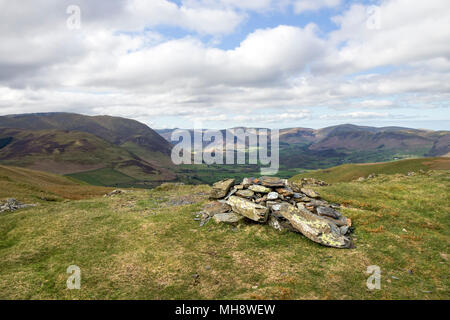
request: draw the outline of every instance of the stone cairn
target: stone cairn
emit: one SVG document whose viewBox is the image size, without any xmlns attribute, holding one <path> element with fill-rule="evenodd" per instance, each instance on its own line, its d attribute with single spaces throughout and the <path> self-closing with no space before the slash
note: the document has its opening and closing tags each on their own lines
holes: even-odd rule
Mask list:
<svg viewBox="0 0 450 320">
<path fill-rule="evenodd" d="M 329 203 L 321 199 L 319 194 L 308 187 L 327 185 L 322 181 L 311 179 L 304 179 L 300 182 L 290 182 L 286 180 L 273 177 L 262 177 L 258 179 L 252 178 L 244 178 L 241 184 L 236 184 L 234 179 L 220 181 L 214 184 L 210 196 L 215 201 L 205 206 L 203 213 L 204 219 L 212 218 L 215 222 L 235 224 L 245 219 L 249 219 L 262 224 L 266 224 L 280 231 L 290 231 L 300 233 L 315 242 L 326 246 L 338 248 L 353 248 L 352 242 L 349 236 L 351 229 L 351 220 L 345 217 L 338 211 L 340 205 Z"/>
</svg>

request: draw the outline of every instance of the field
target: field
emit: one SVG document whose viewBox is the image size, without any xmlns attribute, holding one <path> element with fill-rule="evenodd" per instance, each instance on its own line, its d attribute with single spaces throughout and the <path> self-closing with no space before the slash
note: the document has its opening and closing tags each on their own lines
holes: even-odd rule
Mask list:
<svg viewBox="0 0 450 320">
<path fill-rule="evenodd" d="M 297 234 L 278 232 L 266 226 L 246 222 L 237 226 L 217 225 L 211 221 L 202 228 L 194 218 L 206 202 L 210 187 L 205 185 L 191 186 L 164 185 L 152 190 L 133 190 L 108 198 L 101 197 L 53 202 L 40 202 L 38 207 L 0 214 L 0 299 L 450 299 L 450 286 L 448 262 L 450 221 L 449 217 L 450 205 L 448 194 L 450 183 L 449 171 L 432 171 L 425 174 L 406 176 L 402 174 L 384 175 L 362 182 L 340 182 L 327 187 L 316 188 L 326 200 L 344 204 L 343 213 L 353 220 L 356 249 L 344 250 L 322 247 Z M 41 194 L 39 190 L 28 187 L 19 190 L 20 183 L 15 183 L 16 189 L 4 188 L 5 183 L 13 183 L 2 178 L 1 198 L 13 196 L 23 201 L 31 201 Z M 381 289 L 372 291 L 366 288 L 367 268 L 370 264 L 379 266 L 382 272 Z M 80 291 L 66 289 L 67 269 L 71 264 L 81 267 L 82 278 Z M 59 183 L 76 184 L 64 178 Z M 72 185 L 83 190 L 92 187 Z"/>
</svg>

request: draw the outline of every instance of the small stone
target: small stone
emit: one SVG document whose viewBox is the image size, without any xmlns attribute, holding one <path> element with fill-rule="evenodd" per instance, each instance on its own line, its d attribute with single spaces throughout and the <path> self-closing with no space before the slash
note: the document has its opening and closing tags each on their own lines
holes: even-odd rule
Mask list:
<svg viewBox="0 0 450 320">
<path fill-rule="evenodd" d="M 403 228 L 402 231 L 406 233 L 407 233 L 407 230 Z"/>
<path fill-rule="evenodd" d="M 340 232 L 342 235 L 346 235 L 348 233 L 349 227 L 347 226 L 341 226 L 340 228 Z"/>
<path fill-rule="evenodd" d="M 441 258 L 445 260 L 446 261 L 448 261 L 448 255 L 444 253 L 440 253 Z"/>
<path fill-rule="evenodd" d="M 279 198 L 279 194 L 276 192 L 270 192 L 267 196 L 267 200 L 272 201 L 277 200 Z"/>
<path fill-rule="evenodd" d="M 277 188 L 276 191 L 277 192 L 281 195 L 283 195 L 285 197 L 293 197 L 294 195 L 294 194 L 293 190 L 288 187 L 284 188 Z"/>
<path fill-rule="evenodd" d="M 401 280 L 399 278 L 395 276 L 391 276 L 392 279 L 397 280 Z"/>
<path fill-rule="evenodd" d="M 318 215 L 322 216 L 326 216 L 330 217 L 334 219 L 338 219 L 342 217 L 342 214 L 339 212 L 329 207 L 325 207 L 321 206 L 316 208 Z"/>
</svg>

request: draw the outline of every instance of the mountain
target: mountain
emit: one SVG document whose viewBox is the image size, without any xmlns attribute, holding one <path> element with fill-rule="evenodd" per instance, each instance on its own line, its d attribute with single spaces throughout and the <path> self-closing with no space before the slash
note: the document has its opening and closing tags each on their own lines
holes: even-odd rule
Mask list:
<svg viewBox="0 0 450 320">
<path fill-rule="evenodd" d="M 0 117 L 0 163 L 19 166 L 62 174 L 68 174 L 94 184 L 105 185 L 117 185 L 116 181 L 127 186 L 152 185 L 159 182 L 177 179 L 170 157 L 172 146 L 158 134 L 147 126 L 136 121 L 122 118 L 106 116 L 89 116 L 67 113 L 43 113 L 39 114 L 12 115 Z"/>
<path fill-rule="evenodd" d="M 450 151 L 450 131 L 434 131 L 414 129 L 399 127 L 385 127 L 379 128 L 346 124 L 321 129 L 299 128 L 280 129 L 280 152 L 283 156 L 280 162 L 289 168 L 302 168 L 313 169 L 341 164 L 347 162 L 375 162 L 393 160 L 402 158 L 428 156 L 446 156 Z M 166 129 L 158 132 L 169 141 L 173 130 Z M 244 142 L 238 140 L 238 145 Z"/>
</svg>

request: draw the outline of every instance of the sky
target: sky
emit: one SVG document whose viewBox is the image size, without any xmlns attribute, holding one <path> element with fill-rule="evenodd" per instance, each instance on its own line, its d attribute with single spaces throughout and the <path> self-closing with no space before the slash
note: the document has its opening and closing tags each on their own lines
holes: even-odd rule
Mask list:
<svg viewBox="0 0 450 320">
<path fill-rule="evenodd" d="M 240 126 L 276 128 L 302 127 L 317 128 L 346 123 L 375 126 L 401 126 L 450 131 L 450 1 L 446 0 L 224 0 L 26 0 L 19 1 L 0 0 L 0 115 L 43 112 L 72 112 L 90 115 L 110 115 L 136 119 L 156 129 L 201 127 L 216 129 Z"/>
</svg>

